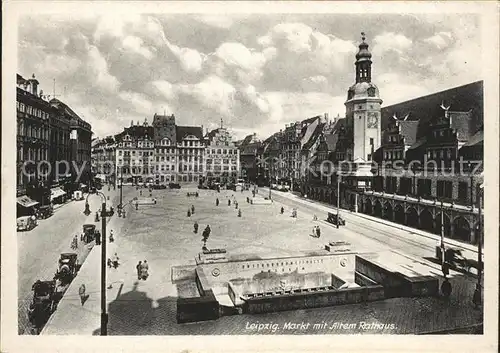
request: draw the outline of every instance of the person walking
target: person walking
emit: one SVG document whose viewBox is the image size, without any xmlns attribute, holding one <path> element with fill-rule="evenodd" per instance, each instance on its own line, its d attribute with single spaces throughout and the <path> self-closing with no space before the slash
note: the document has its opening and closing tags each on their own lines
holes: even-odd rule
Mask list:
<svg viewBox="0 0 500 353">
<path fill-rule="evenodd" d="M 139 281 L 141 279 L 141 275 L 142 261 L 139 261 L 137 265 L 136 264 L 137 277 Z"/>
<path fill-rule="evenodd" d="M 320 237 L 321 233 L 320 227 L 318 226 L 316 226 L 316 234 L 318 238 Z"/>
<path fill-rule="evenodd" d="M 76 234 L 72 240 L 71 245 L 71 249 L 76 250 L 78 247 L 78 238 Z"/>
<path fill-rule="evenodd" d="M 191 205 L 191 214 L 194 214 L 195 213 L 195 209 L 194 205 Z"/>
<path fill-rule="evenodd" d="M 280 212 L 282 214 L 284 214 L 284 208 L 282 205 Z"/>
<path fill-rule="evenodd" d="M 117 254 L 118 253 L 115 253 L 112 260 L 113 268 L 117 269 L 117 268 L 119 265 L 119 258 Z"/>
<path fill-rule="evenodd" d="M 101 235 L 100 231 L 96 231 L 95 236 L 96 245 L 101 245 Z"/>
<path fill-rule="evenodd" d="M 219 206 L 219 200 L 220 199 L 216 198 L 216 206 Z"/>
<path fill-rule="evenodd" d="M 148 278 L 149 274 L 148 275 L 149 266 L 147 262 L 147 260 L 144 260 L 141 267 L 141 279 L 146 280 Z"/>
<path fill-rule="evenodd" d="M 199 226 L 197 222 L 198 221 L 195 221 L 194 226 L 194 233 L 197 234 Z"/>
<path fill-rule="evenodd" d="M 232 200 L 228 199 L 228 206 L 231 206 L 231 201 Z"/>
<path fill-rule="evenodd" d="M 114 241 L 113 230 L 110 230 L 109 241 L 111 243 L 115 242 Z"/>
</svg>

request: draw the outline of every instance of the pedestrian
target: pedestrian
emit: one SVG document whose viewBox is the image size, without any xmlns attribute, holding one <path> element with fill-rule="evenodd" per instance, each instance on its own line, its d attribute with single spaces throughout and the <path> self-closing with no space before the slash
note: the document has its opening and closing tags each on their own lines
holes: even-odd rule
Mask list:
<svg viewBox="0 0 500 353">
<path fill-rule="evenodd" d="M 198 199 L 199 196 L 199 193 L 197 191 L 195 195 Z"/>
<path fill-rule="evenodd" d="M 118 253 L 115 253 L 112 260 L 113 268 L 117 269 L 117 268 L 119 264 L 119 258 L 117 254 Z"/>
<path fill-rule="evenodd" d="M 193 204 L 191 207 L 191 214 L 194 214 L 195 212 L 195 208 Z"/>
<path fill-rule="evenodd" d="M 144 260 L 141 267 L 141 279 L 146 280 L 148 278 L 149 274 L 148 275 L 149 266 L 147 262 L 147 260 Z"/>
<path fill-rule="evenodd" d="M 199 226 L 197 222 L 198 221 L 195 221 L 194 226 L 194 233 L 196 234 L 198 232 L 198 228 Z"/>
<path fill-rule="evenodd" d="M 113 230 L 110 230 L 109 241 L 111 243 L 115 242 L 114 241 Z"/>
<path fill-rule="evenodd" d="M 205 229 L 207 236 L 207 238 L 210 236 L 211 230 L 210 226 L 208 224 L 207 227 Z"/>
<path fill-rule="evenodd" d="M 241 217 L 242 215 L 241 209 L 239 209 L 238 212 L 238 217 Z"/>
<path fill-rule="evenodd" d="M 313 217 L 313 221 L 317 221 L 317 217 L 315 214 Z"/>
<path fill-rule="evenodd" d="M 71 248 L 74 250 L 78 248 L 78 239 L 76 234 L 72 240 L 71 244 Z"/>
<path fill-rule="evenodd" d="M 79 294 L 81 302 L 82 307 L 83 306 L 85 302 L 86 298 L 86 288 L 84 284 L 82 284 L 79 288 Z"/>
<path fill-rule="evenodd" d="M 238 204 L 236 200 L 235 203 L 235 209 L 238 209 Z"/>
<path fill-rule="evenodd" d="M 231 201 L 232 200 L 228 199 L 228 206 L 231 206 Z"/>
<path fill-rule="evenodd" d="M 96 241 L 96 245 L 101 245 L 101 235 L 100 231 L 96 231 L 95 237 Z"/>
<path fill-rule="evenodd" d="M 191 217 L 191 212 L 188 208 L 187 215 L 187 217 Z"/>
<path fill-rule="evenodd" d="M 246 199 L 247 203 L 250 203 L 250 200 L 248 196 Z"/>
<path fill-rule="evenodd" d="M 84 237 L 84 233 L 82 232 L 80 236 L 80 241 L 82 241 L 83 243 Z"/>
<path fill-rule="evenodd" d="M 142 261 L 139 261 L 137 265 L 136 264 L 137 277 L 139 281 L 141 278 L 141 273 Z"/>
<path fill-rule="evenodd" d="M 140 196 L 142 196 L 142 190 L 140 190 Z"/>
<path fill-rule="evenodd" d="M 320 237 L 321 233 L 320 227 L 318 225 L 316 228 L 316 234 L 318 238 Z"/>
<path fill-rule="evenodd" d="M 216 198 L 216 206 L 219 206 L 219 200 L 220 199 Z"/>
<path fill-rule="evenodd" d="M 284 208 L 282 205 L 280 212 L 282 214 L 284 214 Z"/>
<path fill-rule="evenodd" d="M 109 257 L 107 260 L 107 264 L 108 268 L 112 268 L 113 266 L 112 261 Z"/>
</svg>

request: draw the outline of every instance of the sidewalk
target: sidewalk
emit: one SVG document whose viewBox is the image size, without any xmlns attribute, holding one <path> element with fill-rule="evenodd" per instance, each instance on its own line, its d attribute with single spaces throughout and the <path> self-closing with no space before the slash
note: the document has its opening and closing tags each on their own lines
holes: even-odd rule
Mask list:
<svg viewBox="0 0 500 353">
<path fill-rule="evenodd" d="M 417 234 L 436 241 L 436 245 L 440 240 L 440 236 L 435 234 L 430 233 L 414 228 L 409 227 L 382 219 L 361 213 L 355 213 L 341 208 L 340 210 L 343 215 L 351 215 L 355 217 L 363 218 L 377 223 L 396 228 L 400 230 Z M 322 202 L 314 200 L 306 199 L 294 193 L 279 193 L 278 195 L 282 196 L 285 198 L 292 199 L 303 204 L 311 205 L 311 204 L 328 212 L 334 211 L 337 209 L 332 205 L 326 204 Z M 463 250 L 467 250 L 475 254 L 477 259 L 477 246 L 457 241 L 449 238 L 445 238 L 445 245 L 448 245 L 459 248 Z"/>
</svg>

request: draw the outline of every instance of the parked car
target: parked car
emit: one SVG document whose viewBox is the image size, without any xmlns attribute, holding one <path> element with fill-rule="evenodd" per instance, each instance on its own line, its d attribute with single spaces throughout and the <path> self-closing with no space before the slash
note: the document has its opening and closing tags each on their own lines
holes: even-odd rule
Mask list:
<svg viewBox="0 0 500 353">
<path fill-rule="evenodd" d="M 53 213 L 53 206 L 51 205 L 43 205 L 45 206 L 41 206 L 38 210 L 38 216 L 37 218 L 41 219 L 45 219 L 50 217 Z"/>
<path fill-rule="evenodd" d="M 335 224 L 333 225 L 345 226 L 345 220 L 339 215 L 332 213 L 329 212 L 328 215 L 327 221 L 330 223 Z"/>
<path fill-rule="evenodd" d="M 177 183 L 169 183 L 169 188 L 172 189 L 181 189 L 181 185 Z"/>
<path fill-rule="evenodd" d="M 29 231 L 34 228 L 37 224 L 35 216 L 23 216 L 16 219 L 17 226 L 17 231 Z"/>
</svg>

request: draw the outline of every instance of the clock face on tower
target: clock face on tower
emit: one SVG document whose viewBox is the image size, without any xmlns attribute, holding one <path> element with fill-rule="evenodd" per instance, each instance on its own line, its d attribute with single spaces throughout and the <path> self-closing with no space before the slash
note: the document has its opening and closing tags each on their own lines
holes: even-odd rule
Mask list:
<svg viewBox="0 0 500 353">
<path fill-rule="evenodd" d="M 378 114 L 373 112 L 369 112 L 368 114 L 367 121 L 367 128 L 377 128 L 378 126 Z"/>
</svg>

